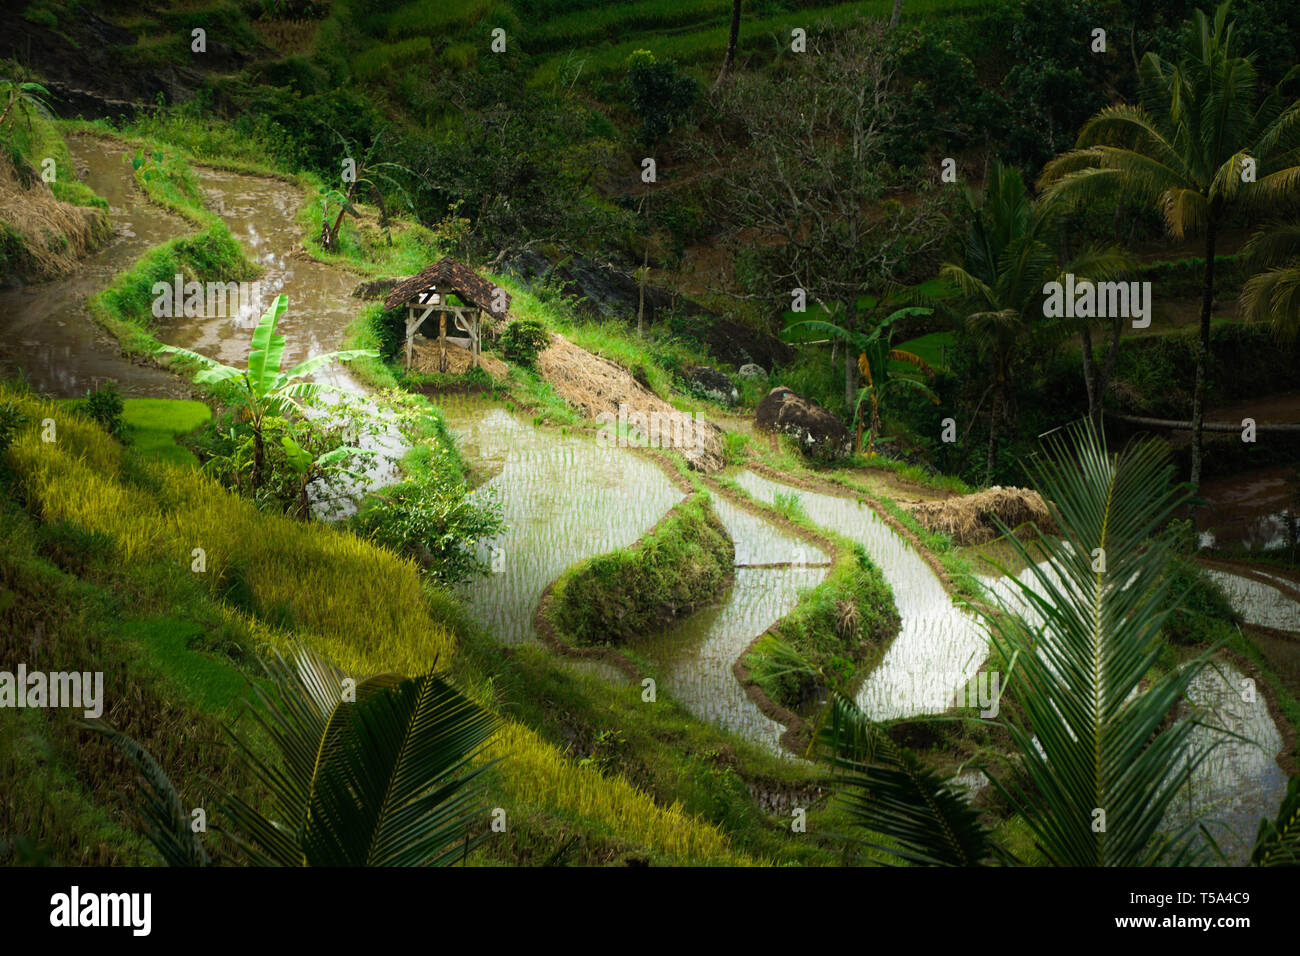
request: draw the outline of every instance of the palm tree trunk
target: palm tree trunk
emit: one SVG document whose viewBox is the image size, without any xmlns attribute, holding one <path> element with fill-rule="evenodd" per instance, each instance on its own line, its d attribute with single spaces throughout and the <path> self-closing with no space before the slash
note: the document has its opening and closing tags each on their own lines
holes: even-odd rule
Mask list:
<svg viewBox="0 0 1300 956">
<path fill-rule="evenodd" d="M 897 27 L 900 21 L 903 0 L 894 0 L 893 8 L 889 25 L 891 29 Z"/>
<path fill-rule="evenodd" d="M 997 454 L 997 443 L 999 419 L 1001 414 L 1002 396 L 1003 387 L 1000 380 L 995 387 L 990 414 L 989 437 L 986 468 L 987 472 L 986 481 L 991 484 L 995 473 Z"/>
<path fill-rule="evenodd" d="M 741 11 L 741 0 L 733 0 L 729 37 L 727 49 L 721 70 L 713 85 L 712 90 L 716 90 L 724 81 L 734 64 L 735 51 L 737 46 Z"/>
<path fill-rule="evenodd" d="M 845 373 L 845 404 L 850 409 L 854 408 L 857 389 L 857 378 L 858 368 L 856 355 L 853 348 L 846 341 L 844 351 Z"/>
<path fill-rule="evenodd" d="M 1088 407 L 1088 417 L 1097 425 L 1100 416 L 1099 411 L 1099 400 L 1097 394 L 1097 371 L 1093 351 L 1093 345 L 1090 327 L 1085 323 L 1081 329 L 1083 374 L 1086 388 Z"/>
<path fill-rule="evenodd" d="M 1196 365 L 1192 417 L 1192 442 L 1190 483 L 1197 489 L 1201 478 L 1203 457 L 1203 430 L 1208 371 L 1210 330 L 1214 291 L 1214 262 L 1217 226 L 1212 217 L 1207 225 L 1205 255 L 1204 283 L 1199 332 L 1196 354 Z"/>
</svg>

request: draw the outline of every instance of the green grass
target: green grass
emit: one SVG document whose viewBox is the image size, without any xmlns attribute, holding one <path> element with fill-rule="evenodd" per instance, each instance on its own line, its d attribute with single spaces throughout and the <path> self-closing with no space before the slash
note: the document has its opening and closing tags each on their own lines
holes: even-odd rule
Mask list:
<svg viewBox="0 0 1300 956">
<path fill-rule="evenodd" d="M 104 550 L 95 567 L 110 583 L 84 598 L 114 635 L 127 617 L 104 603 L 119 594 L 137 595 L 155 610 L 134 633 L 148 650 L 148 673 L 160 673 L 172 690 L 142 697 L 146 714 L 173 714 L 162 726 L 171 736 L 148 736 L 144 742 L 159 749 L 164 766 L 192 784 L 195 754 L 218 745 L 222 735 L 214 725 L 197 722 L 195 708 L 177 712 L 178 699 L 214 705 L 236 682 L 194 656 L 234 644 L 243 649 L 287 649 L 295 640 L 309 643 L 351 674 L 422 673 L 434 666 L 454 666 L 466 623 L 464 609 L 448 592 L 423 585 L 414 564 L 335 528 L 260 511 L 191 468 L 142 459 L 93 424 L 52 401 L 0 385 L 0 403 L 9 402 L 24 420 L 3 459 L 28 515 L 23 518 L 67 527 Z M 512 810 L 516 830 L 524 819 L 536 820 L 530 863 L 544 862 L 566 833 L 611 842 L 663 862 L 745 862 L 718 827 L 684 812 L 680 805 L 661 806 L 624 778 L 577 765 L 530 727 L 507 721 L 493 743 L 490 756 L 501 757 L 489 799 Z M 34 583 L 15 586 L 12 545 L 0 553 L 0 643 L 26 641 L 35 620 L 66 613 L 86 591 L 55 570 L 23 571 Z M 67 861 L 86 834 L 67 819 L 51 838 Z M 194 608 L 205 637 L 170 624 L 178 605 Z M 491 675 L 470 675 L 472 693 L 491 704 Z M 120 664 L 123 649 L 100 643 L 96 667 Z M 110 696 L 133 693 L 136 679 L 120 675 Z M 59 632 L 84 641 L 85 626 L 71 619 Z M 53 417 L 58 441 L 41 441 L 41 422 Z M 206 571 L 190 571 L 194 547 L 206 550 Z M 31 550 L 35 534 L 19 528 L 10 539 Z M 105 778 L 118 792 L 131 786 L 130 779 Z M 55 585 L 73 593 L 52 598 Z M 116 848 L 108 859 L 119 860 L 126 848 Z M 4 601 L 4 588 L 18 595 Z"/>
<path fill-rule="evenodd" d="M 247 676 L 232 666 L 198 650 L 206 636 L 204 628 L 193 621 L 164 616 L 122 623 L 121 636 L 142 646 L 159 668 L 188 698 L 209 712 L 233 711 L 233 704 L 243 696 L 249 685 Z"/>
<path fill-rule="evenodd" d="M 637 16 L 624 5 L 617 5 L 600 11 L 586 11 L 602 30 L 581 31 L 591 38 L 593 51 L 582 48 L 546 60 L 538 67 L 532 82 L 539 85 L 554 83 L 575 58 L 583 63 L 583 77 L 607 78 L 624 70 L 627 57 L 636 49 L 647 49 L 662 59 L 672 59 L 683 64 L 701 64 L 714 68 L 720 63 L 729 38 L 729 17 L 720 17 L 715 26 L 680 32 L 658 31 L 638 34 L 611 44 L 606 42 L 609 37 L 626 37 L 613 26 L 623 17 Z M 776 56 L 789 53 L 790 31 L 796 26 L 811 31 L 822 21 L 840 25 L 858 16 L 888 17 L 892 10 L 893 0 L 870 0 L 866 2 L 839 4 L 788 12 L 762 18 L 742 17 L 738 53 Z M 905 19 L 972 12 L 988 5 L 980 0 L 908 0 L 902 13 Z M 666 0 L 659 5 L 666 10 L 670 5 Z"/>
<path fill-rule="evenodd" d="M 552 622 L 565 637 L 578 644 L 620 644 L 635 636 L 661 629 L 674 617 L 702 606 L 714 597 L 731 572 L 734 561 L 734 546 L 710 505 L 706 492 L 696 492 L 678 504 L 657 526 L 630 547 L 592 557 L 569 568 L 554 584 L 550 612 Z"/>
<path fill-rule="evenodd" d="M 143 457 L 179 465 L 199 465 L 198 459 L 187 449 L 178 443 L 176 439 L 192 432 L 211 420 L 211 409 L 203 402 L 187 400 L 149 399 L 125 399 L 123 418 L 130 429 L 131 442 L 134 449 Z"/>
</svg>

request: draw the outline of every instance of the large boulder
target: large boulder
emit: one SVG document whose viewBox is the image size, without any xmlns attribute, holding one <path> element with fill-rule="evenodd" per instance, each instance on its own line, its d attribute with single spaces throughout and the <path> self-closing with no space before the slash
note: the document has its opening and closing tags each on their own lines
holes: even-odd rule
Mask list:
<svg viewBox="0 0 1300 956">
<path fill-rule="evenodd" d="M 837 417 L 816 403 L 780 385 L 770 391 L 759 403 L 755 412 L 755 423 L 757 427 L 786 434 L 794 438 L 805 455 L 816 460 L 828 461 L 848 455 L 852 449 L 852 435 Z"/>
<path fill-rule="evenodd" d="M 734 405 L 739 399 L 739 394 L 731 379 L 724 373 L 707 366 L 696 366 L 686 370 L 686 376 L 693 390 L 702 397 L 723 405 Z"/>
</svg>

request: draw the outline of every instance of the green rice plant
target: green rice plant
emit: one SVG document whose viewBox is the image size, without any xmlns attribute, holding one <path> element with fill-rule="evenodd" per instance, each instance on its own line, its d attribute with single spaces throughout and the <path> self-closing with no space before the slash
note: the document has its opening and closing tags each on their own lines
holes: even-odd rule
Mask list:
<svg viewBox="0 0 1300 956">
<path fill-rule="evenodd" d="M 800 496 L 795 492 L 777 492 L 774 497 L 773 505 L 778 514 L 789 520 L 795 520 L 804 516 Z"/>
</svg>

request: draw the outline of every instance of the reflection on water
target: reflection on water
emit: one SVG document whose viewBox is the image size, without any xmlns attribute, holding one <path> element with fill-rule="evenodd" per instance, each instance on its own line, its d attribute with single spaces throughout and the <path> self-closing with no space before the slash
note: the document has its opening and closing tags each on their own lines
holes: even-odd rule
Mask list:
<svg viewBox="0 0 1300 956">
<path fill-rule="evenodd" d="M 1275 760 L 1282 748 L 1282 738 L 1257 687 L 1229 662 L 1215 661 L 1189 684 L 1184 711 L 1208 726 L 1196 726 L 1189 739 L 1190 752 L 1204 755 L 1165 822 L 1165 829 L 1175 830 L 1191 818 L 1204 820 L 1232 865 L 1244 865 L 1261 816 L 1276 814 L 1288 781 Z M 1258 582 L 1209 569 L 1208 573 L 1223 584 L 1239 611 L 1275 607 L 1261 602 L 1254 589 L 1279 593 Z M 1009 579 L 984 579 L 985 586 L 1009 608 L 1037 627 L 1044 620 Z M 1037 566 L 1058 587 L 1063 586 L 1060 577 L 1047 561 Z M 1038 583 L 1032 569 L 1026 568 L 1016 577 L 1032 587 Z M 1296 627 L 1297 606 L 1288 600 L 1287 619 Z M 1246 739 L 1228 736 L 1224 731 Z"/>
<path fill-rule="evenodd" d="M 0 291 L 0 372 L 10 376 L 20 370 L 35 390 L 60 397 L 82 397 L 92 388 L 112 379 L 128 397 L 171 397 L 186 391 L 177 378 L 160 369 L 136 364 L 121 354 L 118 343 L 92 321 L 85 309 L 85 299 L 103 290 L 117 273 L 130 267 L 149 247 L 191 230 L 183 220 L 147 202 L 132 183 L 131 167 L 123 162 L 124 153 L 100 140 L 76 136 L 67 139 L 74 162 L 87 171 L 85 183 L 108 201 L 114 236 L 103 249 L 83 260 L 69 277 L 21 289 Z M 73 170 L 58 169 L 59 176 L 72 177 Z"/>
<path fill-rule="evenodd" d="M 1272 550 L 1286 547 L 1292 543 L 1292 524 L 1300 519 L 1295 503 L 1296 467 L 1280 466 L 1245 472 L 1204 481 L 1199 493 L 1212 504 L 1198 513 L 1199 542 L 1202 547 Z"/>
<path fill-rule="evenodd" d="M 958 690 L 975 675 L 987 655 L 987 638 L 974 617 L 957 608 L 932 569 L 902 537 L 890 528 L 869 506 L 842 497 L 792 488 L 744 471 L 736 482 L 759 500 L 771 503 L 777 493 L 797 495 L 805 514 L 816 523 L 861 543 L 892 589 L 901 620 L 899 632 L 877 667 L 868 675 L 857 695 L 857 704 L 872 719 L 880 720 L 943 712 L 953 705 Z"/>
<path fill-rule="evenodd" d="M 1170 810 L 1166 825 L 1172 827 L 1192 817 L 1202 817 L 1231 865 L 1245 865 L 1261 818 L 1276 815 L 1289 782 L 1275 759 L 1284 742 L 1261 694 L 1242 672 L 1229 663 L 1216 661 L 1194 679 L 1187 692 L 1192 712 L 1205 726 L 1194 727 L 1189 744 L 1192 752 L 1207 754 L 1194 769 L 1184 793 Z"/>
<path fill-rule="evenodd" d="M 496 496 L 501 501 L 507 531 L 485 546 L 484 558 L 495 560 L 498 571 L 475 579 L 463 591 L 473 613 L 491 632 L 508 645 L 536 639 L 531 618 L 543 590 L 569 566 L 585 558 L 633 544 L 684 496 L 655 464 L 621 448 L 600 446 L 588 435 L 557 436 L 523 422 L 498 407 L 466 420 L 449 413 L 447 423 L 474 464 L 497 473 L 473 493 L 478 497 Z"/>
<path fill-rule="evenodd" d="M 735 677 L 732 666 L 754 639 L 796 606 L 800 590 L 814 587 L 824 579 L 827 568 L 806 566 L 826 563 L 827 555 L 715 494 L 712 504 L 736 545 L 736 564 L 787 564 L 782 567 L 737 567 L 734 581 L 718 605 L 682 619 L 662 634 L 648 635 L 630 646 L 656 664 L 658 684 L 700 719 L 767 747 L 772 753 L 783 753 L 779 740 L 785 728 L 762 713 Z"/>
<path fill-rule="evenodd" d="M 1206 574 L 1218 583 L 1235 610 L 1250 624 L 1292 631 L 1300 631 L 1300 605 L 1293 599 L 1278 589 L 1261 581 L 1213 568 L 1206 568 Z"/>
</svg>

